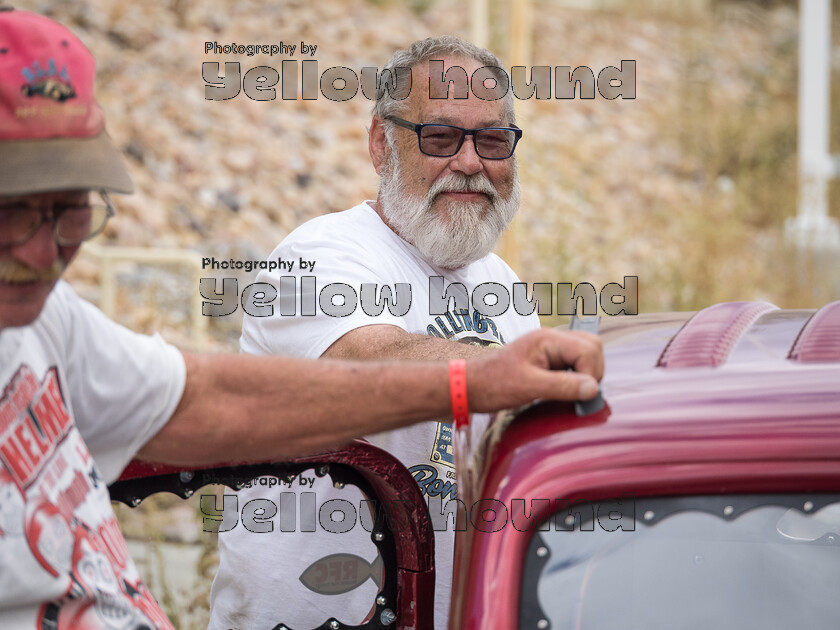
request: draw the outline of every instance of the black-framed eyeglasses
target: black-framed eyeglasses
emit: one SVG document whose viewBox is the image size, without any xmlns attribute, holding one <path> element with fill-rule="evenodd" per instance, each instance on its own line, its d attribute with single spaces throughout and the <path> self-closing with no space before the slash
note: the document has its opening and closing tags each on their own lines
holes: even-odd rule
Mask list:
<svg viewBox="0 0 840 630">
<path fill-rule="evenodd" d="M 103 203 L 93 203 L 64 205 L 54 204 L 48 208 L 33 206 L 23 202 L 7 204 L 0 203 L 0 246 L 15 246 L 24 244 L 36 234 L 46 220 L 53 223 L 53 233 L 56 243 L 60 246 L 76 246 L 98 234 L 103 230 L 109 218 L 115 215 L 115 210 L 108 196 L 103 190 L 99 194 Z"/>
<path fill-rule="evenodd" d="M 462 146 L 465 136 L 469 135 L 473 136 L 474 148 L 480 158 L 492 160 L 500 160 L 510 158 L 522 136 L 522 130 L 517 127 L 490 127 L 474 129 L 467 129 L 451 125 L 434 123 L 414 123 L 391 115 L 385 118 L 399 126 L 412 130 L 417 134 L 420 152 L 433 157 L 451 157 L 458 153 Z"/>
</svg>

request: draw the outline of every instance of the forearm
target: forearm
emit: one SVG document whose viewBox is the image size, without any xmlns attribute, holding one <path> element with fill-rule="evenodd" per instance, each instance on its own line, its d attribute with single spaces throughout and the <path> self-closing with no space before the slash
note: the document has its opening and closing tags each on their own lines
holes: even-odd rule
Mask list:
<svg viewBox="0 0 840 630">
<path fill-rule="evenodd" d="M 449 416 L 451 405 L 447 362 L 391 363 L 295 359 L 287 357 L 258 357 L 239 355 L 211 356 L 186 355 L 187 379 L 181 402 L 167 425 L 140 451 L 140 458 L 171 464 L 193 465 L 290 458 L 342 444 L 357 436 L 398 428 L 417 421 Z M 484 412 L 519 406 L 537 398 L 567 400 L 590 399 L 597 393 L 597 380 L 603 375 L 603 359 L 599 338 L 583 333 L 542 330 L 533 332 L 501 349 L 467 361 L 466 381 L 470 411 Z"/>
<path fill-rule="evenodd" d="M 469 359 L 482 357 L 488 350 L 482 346 L 457 342 L 432 336 L 409 333 L 395 326 L 387 325 L 375 325 L 357 328 L 347 333 L 330 346 L 323 354 L 322 358 L 342 359 L 404 361 L 447 361 L 453 359 Z"/>
<path fill-rule="evenodd" d="M 339 361 L 309 361 L 284 357 L 253 357 L 240 355 L 210 356 L 187 355 L 188 381 L 184 396 L 173 418 L 140 453 L 141 458 L 167 463 L 198 464 L 294 457 L 336 446 L 362 435 L 403 426 L 415 421 L 448 414 L 450 407 L 447 364 L 416 364 L 405 366 Z"/>
</svg>

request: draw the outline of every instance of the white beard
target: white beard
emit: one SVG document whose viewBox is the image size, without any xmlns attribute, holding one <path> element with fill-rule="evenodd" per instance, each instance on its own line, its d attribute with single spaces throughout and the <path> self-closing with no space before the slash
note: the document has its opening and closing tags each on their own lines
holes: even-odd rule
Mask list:
<svg viewBox="0 0 840 630">
<path fill-rule="evenodd" d="M 437 180 L 424 198 L 415 197 L 406 192 L 399 162 L 392 156 L 382 175 L 379 196 L 383 214 L 393 229 L 405 240 L 415 246 L 430 263 L 444 269 L 457 269 L 480 259 L 491 252 L 502 232 L 507 228 L 517 211 L 520 201 L 519 179 L 514 166 L 514 186 L 508 198 L 504 200 L 486 176 L 481 173 L 469 176 L 453 173 Z M 449 202 L 444 213 L 435 212 L 431 207 L 440 193 L 450 191 L 462 192 L 467 190 L 485 193 L 490 198 L 491 206 L 483 216 L 485 205 L 479 202 Z"/>
</svg>

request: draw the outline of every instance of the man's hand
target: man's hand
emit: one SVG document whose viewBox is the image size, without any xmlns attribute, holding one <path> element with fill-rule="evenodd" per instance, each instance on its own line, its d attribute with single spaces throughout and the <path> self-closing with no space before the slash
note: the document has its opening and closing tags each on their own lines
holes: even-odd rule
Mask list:
<svg viewBox="0 0 840 630">
<path fill-rule="evenodd" d="M 591 399 L 597 394 L 598 384 L 604 370 L 601 338 L 588 333 L 542 329 L 531 333 L 500 349 L 487 353 L 481 358 L 468 361 L 466 370 L 468 397 L 471 411 L 484 412 L 519 406 L 535 399 L 552 399 L 573 401 Z"/>
</svg>

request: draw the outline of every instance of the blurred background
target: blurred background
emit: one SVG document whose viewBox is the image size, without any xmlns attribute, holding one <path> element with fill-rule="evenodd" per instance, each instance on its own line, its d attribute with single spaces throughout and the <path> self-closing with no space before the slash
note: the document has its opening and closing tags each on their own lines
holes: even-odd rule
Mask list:
<svg viewBox="0 0 840 630">
<path fill-rule="evenodd" d="M 786 221 L 798 214 L 797 101 L 800 8 L 798 1 L 728 2 L 712 0 L 483 0 L 286 0 L 160 0 L 128 3 L 117 0 L 17 0 L 16 7 L 44 13 L 72 27 L 99 61 L 98 99 L 106 111 L 109 132 L 123 151 L 137 188 L 132 196 L 116 196 L 118 214 L 96 245 L 189 249 L 188 258 L 263 259 L 287 233 L 313 216 L 345 209 L 376 195 L 378 183 L 366 150 L 371 103 L 360 93 L 350 101 L 253 101 L 243 93 L 228 101 L 205 101 L 202 62 L 240 62 L 243 73 L 258 64 L 277 68 L 289 56 L 205 54 L 205 44 L 316 44 L 319 73 L 333 66 L 381 68 L 393 52 L 416 39 L 446 33 L 482 40 L 509 66 L 587 66 L 595 72 L 626 59 L 636 60 L 636 99 L 518 100 L 516 110 L 525 135 L 517 150 L 523 195 L 520 215 L 501 248 L 525 282 L 589 282 L 597 288 L 631 275 L 639 277 L 639 311 L 693 310 L 726 300 L 766 300 L 786 308 L 811 308 L 840 297 L 840 265 L 835 253 L 796 247 L 785 231 Z M 214 541 L 178 510 L 196 510 L 176 499 L 155 498 L 151 517 L 121 513 L 127 533 L 171 546 L 145 548 L 147 579 L 180 627 L 203 627 Z M 115 268 L 116 292 L 106 297 L 117 320 L 144 333 L 160 329 L 166 338 L 183 346 L 236 351 L 240 319 L 235 316 L 207 321 L 206 339 L 191 334 L 191 314 L 199 289 L 194 274 L 179 263 L 165 265 L 128 262 Z M 840 2 L 832 2 L 829 149 L 837 149 L 840 138 L 840 38 L 838 32 Z M 79 292 L 95 302 L 103 302 L 101 258 L 83 250 L 69 277 Z M 828 184 L 828 216 L 840 218 L 840 190 L 835 180 Z M 203 276 L 240 277 L 240 291 L 257 273 L 203 272 Z M 169 580 L 152 567 L 155 555 L 168 563 Z M 193 543 L 185 560 L 175 560 L 184 541 Z M 182 575 L 169 571 L 175 564 L 190 568 Z"/>
<path fill-rule="evenodd" d="M 368 158 L 366 136 L 371 104 L 361 93 L 349 101 L 253 101 L 243 93 L 227 101 L 204 100 L 203 61 L 239 62 L 243 73 L 259 64 L 277 67 L 289 56 L 205 54 L 204 42 L 297 44 L 315 44 L 319 73 L 333 66 L 381 68 L 392 52 L 419 38 L 447 32 L 468 38 L 478 33 L 506 64 L 602 68 L 631 58 L 637 62 L 636 99 L 517 100 L 517 111 L 525 136 L 517 151 L 523 194 L 522 209 L 503 251 L 525 282 L 605 284 L 639 276 L 639 312 L 697 309 L 724 300 L 766 299 L 782 307 L 814 307 L 839 296 L 840 268 L 834 259 L 798 254 L 785 235 L 785 220 L 797 214 L 797 153 L 798 3 L 653 0 L 457 0 L 339 0 L 267 2 L 256 0 L 166 0 L 126 3 L 115 0 L 21 0 L 16 5 L 47 14 L 71 26 L 92 50 L 99 66 L 98 97 L 106 111 L 110 133 L 124 153 L 137 187 L 134 195 L 117 197 L 119 211 L 98 244 L 187 248 L 201 257 L 263 259 L 288 232 L 314 216 L 347 208 L 376 195 L 378 181 Z M 161 330 L 170 340 L 189 345 L 189 310 L 198 293 L 198 284 L 181 270 L 144 266 L 124 268 L 118 276 L 115 317 L 140 331 Z M 85 296 L 99 302 L 98 258 L 82 254 L 70 277 Z M 240 321 L 235 316 L 208 321 L 210 347 L 236 349 Z M 829 183 L 829 215 L 840 216 L 837 181 Z M 840 115 L 833 115 L 829 130 L 832 148 L 840 139 Z M 840 63 L 836 5 L 831 64 Z M 832 110 L 840 110 L 840 81 L 832 82 Z M 240 290 L 256 275 L 241 273 Z M 486 19 L 473 9 L 486 6 Z"/>
</svg>

